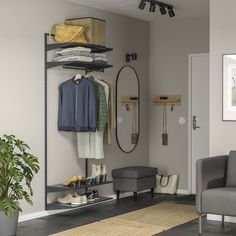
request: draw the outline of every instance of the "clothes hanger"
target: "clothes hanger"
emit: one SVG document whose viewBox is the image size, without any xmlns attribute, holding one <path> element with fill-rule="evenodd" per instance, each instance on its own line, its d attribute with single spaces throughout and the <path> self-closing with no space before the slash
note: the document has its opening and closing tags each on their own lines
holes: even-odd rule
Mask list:
<svg viewBox="0 0 236 236">
<path fill-rule="evenodd" d="M 82 76 L 80 73 L 77 73 L 75 76 L 74 80 L 80 80 Z"/>
</svg>

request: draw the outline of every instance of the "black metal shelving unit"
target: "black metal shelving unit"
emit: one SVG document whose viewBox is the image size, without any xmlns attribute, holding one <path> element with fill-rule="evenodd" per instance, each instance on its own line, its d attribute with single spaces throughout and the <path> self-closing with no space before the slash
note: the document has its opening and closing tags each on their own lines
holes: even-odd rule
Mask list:
<svg viewBox="0 0 236 236">
<path fill-rule="evenodd" d="M 93 53 L 102 53 L 112 51 L 113 49 L 98 45 L 87 44 L 75 43 L 48 43 L 48 34 L 45 33 L 44 37 L 45 49 L 45 66 L 44 64 L 45 71 L 44 75 L 45 75 L 44 85 L 45 91 L 45 101 L 44 99 L 45 105 L 45 130 L 44 128 L 45 136 L 45 153 L 44 151 L 45 159 L 45 210 L 69 209 L 73 209 L 88 206 L 110 200 L 113 198 L 105 197 L 100 197 L 94 201 L 79 205 L 73 205 L 56 203 L 52 203 L 48 204 L 47 197 L 48 193 L 62 192 L 69 191 L 74 191 L 82 189 L 86 189 L 103 185 L 108 184 L 112 184 L 112 181 L 107 181 L 104 183 L 91 184 L 71 186 L 64 186 L 60 184 L 49 186 L 47 182 L 48 170 L 47 162 L 48 156 L 48 128 L 47 115 L 48 89 L 47 84 L 48 76 L 47 69 L 54 68 L 60 66 L 64 68 L 71 69 L 85 70 L 86 72 L 93 71 L 99 71 L 104 72 L 105 69 L 113 67 L 113 65 L 103 63 L 91 62 L 67 61 L 53 62 L 55 61 L 48 61 L 48 57 L 47 53 L 52 50 L 59 49 L 82 46 L 82 47 L 91 48 Z M 85 172 L 86 178 L 88 175 L 88 159 L 85 159 Z"/>
</svg>

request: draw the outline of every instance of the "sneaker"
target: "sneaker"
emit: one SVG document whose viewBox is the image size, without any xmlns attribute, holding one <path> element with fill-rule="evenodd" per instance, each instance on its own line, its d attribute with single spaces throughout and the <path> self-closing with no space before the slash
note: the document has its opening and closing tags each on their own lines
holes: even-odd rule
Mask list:
<svg viewBox="0 0 236 236">
<path fill-rule="evenodd" d="M 87 196 L 86 195 L 82 195 L 81 198 L 82 205 L 83 204 L 87 204 L 88 202 Z"/>
<path fill-rule="evenodd" d="M 97 190 L 92 190 L 94 197 L 94 199 L 99 199 L 99 195 Z"/>
<path fill-rule="evenodd" d="M 107 169 L 105 164 L 102 164 L 101 167 L 101 174 L 100 181 L 101 183 L 105 183 L 107 178 Z"/>
<path fill-rule="evenodd" d="M 75 196 L 77 197 L 73 197 L 70 203 L 73 205 L 81 205 L 82 203 L 82 197 L 80 196 Z"/>
<path fill-rule="evenodd" d="M 86 195 L 89 202 L 92 201 L 96 200 L 95 199 L 93 191 L 88 191 L 84 194 Z"/>
<path fill-rule="evenodd" d="M 64 197 L 60 198 L 57 199 L 57 202 L 64 204 L 70 204 L 74 197 L 73 198 L 73 194 L 68 194 Z"/>
</svg>

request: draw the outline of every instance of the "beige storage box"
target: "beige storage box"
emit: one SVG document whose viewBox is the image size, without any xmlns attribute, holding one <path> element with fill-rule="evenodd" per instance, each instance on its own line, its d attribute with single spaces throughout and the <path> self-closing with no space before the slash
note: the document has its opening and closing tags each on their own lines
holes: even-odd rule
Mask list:
<svg viewBox="0 0 236 236">
<path fill-rule="evenodd" d="M 86 30 L 86 35 L 88 40 L 88 44 L 92 44 L 104 46 L 106 45 L 106 37 L 105 20 L 89 17 L 85 18 L 81 18 L 67 19 L 65 20 L 65 24 L 72 25 L 76 25 L 83 26 Z"/>
</svg>

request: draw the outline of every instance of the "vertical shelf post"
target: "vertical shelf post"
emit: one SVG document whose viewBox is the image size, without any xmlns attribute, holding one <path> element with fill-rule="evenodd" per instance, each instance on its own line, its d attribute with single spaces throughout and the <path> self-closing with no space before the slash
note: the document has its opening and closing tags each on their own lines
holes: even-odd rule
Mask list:
<svg viewBox="0 0 236 236">
<path fill-rule="evenodd" d="M 44 145 L 45 167 L 44 165 L 45 171 L 44 169 L 45 175 L 45 208 L 47 211 L 47 35 L 45 32 L 44 37 L 44 62 L 45 60 L 44 67 L 44 74 L 45 78 L 44 83 L 44 110 L 44 119 L 45 125 L 44 136 L 45 134 L 44 141 Z"/>
</svg>

